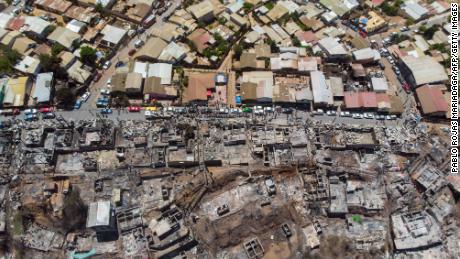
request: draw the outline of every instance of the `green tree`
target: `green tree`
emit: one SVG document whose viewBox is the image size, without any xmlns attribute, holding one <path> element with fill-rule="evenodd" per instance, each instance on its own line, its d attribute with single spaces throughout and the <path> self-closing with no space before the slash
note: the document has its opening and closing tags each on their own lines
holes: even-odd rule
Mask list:
<svg viewBox="0 0 460 259">
<path fill-rule="evenodd" d="M 54 25 L 48 25 L 50 26 L 46 27 L 43 33 L 44 36 L 46 37 L 52 33 L 56 28 L 56 26 Z"/>
<path fill-rule="evenodd" d="M 84 47 L 80 48 L 80 58 L 83 63 L 90 66 L 94 65 L 97 59 L 97 54 L 96 56 L 97 51 L 94 49 L 88 46 L 82 46 Z"/>
<path fill-rule="evenodd" d="M 292 42 L 294 46 L 299 47 L 301 46 L 301 43 L 299 39 L 295 36 L 292 38 Z"/>
<path fill-rule="evenodd" d="M 235 59 L 239 60 L 242 53 L 244 49 L 242 45 L 242 44 L 239 43 L 235 45 L 233 49 L 234 53 Z"/>
<path fill-rule="evenodd" d="M 63 106 L 66 107 L 71 107 L 74 105 L 76 98 L 76 97 L 70 89 L 65 87 L 58 90 L 56 93 L 57 102 Z"/>
<path fill-rule="evenodd" d="M 95 7 L 95 11 L 100 12 L 98 13 L 102 13 L 104 12 L 104 8 L 101 2 L 100 2 L 96 4 Z"/>
<path fill-rule="evenodd" d="M 243 11 L 244 9 L 245 13 L 249 13 L 250 11 L 254 6 L 253 4 L 246 2 L 243 4 Z"/>
<path fill-rule="evenodd" d="M 227 21 L 227 19 L 223 17 L 219 17 L 218 20 L 219 24 L 224 25 L 225 25 L 225 24 Z"/>
<path fill-rule="evenodd" d="M 18 62 L 20 60 L 21 56 L 18 52 L 12 49 L 2 46 L 0 49 L 0 72 L 3 73 L 9 73 L 13 72 L 14 67 Z"/>
<path fill-rule="evenodd" d="M 435 43 L 437 44 L 434 44 L 430 46 L 430 50 L 437 50 L 441 52 L 447 52 L 447 50 L 444 44 L 440 43 Z"/>
<path fill-rule="evenodd" d="M 64 80 L 68 79 L 68 75 L 67 72 L 60 64 L 62 60 L 56 56 L 51 55 L 47 54 L 40 54 L 39 57 L 40 62 L 42 69 L 43 72 L 53 72 L 55 77 L 55 78 Z"/>
<path fill-rule="evenodd" d="M 213 54 L 210 48 L 207 48 L 203 50 L 203 56 L 208 57 L 206 58 L 210 58 Z"/>
<path fill-rule="evenodd" d="M 414 24 L 415 23 L 413 19 L 412 18 L 408 18 L 405 23 L 406 26 L 409 26 Z"/>
<path fill-rule="evenodd" d="M 273 9 L 274 7 L 274 3 L 272 2 L 267 2 L 264 6 L 269 10 Z"/>
<path fill-rule="evenodd" d="M 66 47 L 64 47 L 60 44 L 59 43 L 55 43 L 55 45 L 54 43 L 51 49 L 51 52 L 52 56 L 56 56 L 60 54 L 65 48 Z"/>
<path fill-rule="evenodd" d="M 386 1 L 385 0 L 381 6 L 382 11 L 389 16 L 396 16 L 398 13 L 398 8 L 395 3 L 395 5 L 392 5 L 390 4 Z"/>
<path fill-rule="evenodd" d="M 434 33 L 438 30 L 438 26 L 435 25 L 423 31 L 423 37 L 428 40 L 431 40 L 433 37 Z"/>
</svg>

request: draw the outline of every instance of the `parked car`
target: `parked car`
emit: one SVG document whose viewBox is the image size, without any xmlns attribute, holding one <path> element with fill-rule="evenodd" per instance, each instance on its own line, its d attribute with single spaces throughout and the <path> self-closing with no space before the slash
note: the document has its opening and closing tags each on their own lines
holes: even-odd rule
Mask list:
<svg viewBox="0 0 460 259">
<path fill-rule="evenodd" d="M 287 114 L 292 114 L 293 113 L 293 109 L 291 108 L 283 108 L 282 111 L 282 113 Z"/>
<path fill-rule="evenodd" d="M 5 109 L 0 111 L 0 115 L 1 114 L 5 116 L 9 116 L 18 115 L 20 114 L 20 110 L 16 108 L 17 109 Z"/>
<path fill-rule="evenodd" d="M 115 64 L 115 68 L 117 68 L 125 66 L 125 63 L 123 61 L 119 61 Z"/>
<path fill-rule="evenodd" d="M 374 119 L 375 117 L 376 116 L 372 113 L 364 113 L 364 118 L 369 119 Z"/>
<path fill-rule="evenodd" d="M 81 107 L 82 101 L 81 100 L 77 100 L 75 104 L 74 105 L 74 109 L 80 109 Z"/>
<path fill-rule="evenodd" d="M 386 115 L 385 118 L 387 120 L 396 120 L 397 118 L 397 116 L 395 115 Z"/>
<path fill-rule="evenodd" d="M 375 118 L 377 120 L 385 120 L 385 115 L 376 115 Z"/>
<path fill-rule="evenodd" d="M 329 110 L 325 113 L 329 116 L 336 116 L 337 115 L 336 111 L 332 110 Z"/>
<path fill-rule="evenodd" d="M 21 13 L 21 9 L 19 8 L 15 8 L 14 10 L 13 8 L 12 14 L 15 16 L 19 15 Z"/>
<path fill-rule="evenodd" d="M 112 64 L 113 63 L 109 60 L 108 60 L 104 63 L 103 68 L 105 70 L 107 70 Z"/>
<path fill-rule="evenodd" d="M 27 121 L 31 121 L 38 120 L 38 118 L 37 114 L 25 114 L 25 116 L 24 120 Z"/>
<path fill-rule="evenodd" d="M 138 106 L 129 106 L 128 109 L 129 112 L 140 112 L 140 107 Z"/>
<path fill-rule="evenodd" d="M 105 88 L 101 88 L 103 89 L 100 89 L 100 93 L 103 95 L 109 95 L 110 94 L 110 90 Z"/>
<path fill-rule="evenodd" d="M 27 109 L 25 110 L 24 111 L 25 116 L 26 115 L 30 114 L 34 114 L 38 113 L 38 110 L 36 109 Z"/>
<path fill-rule="evenodd" d="M 153 118 L 153 113 L 154 115 L 153 111 L 149 110 L 145 110 L 144 113 L 146 119 L 150 119 Z"/>
<path fill-rule="evenodd" d="M 321 109 L 317 109 L 317 110 L 312 112 L 312 114 L 313 116 L 318 115 L 323 115 L 324 113 L 325 112 Z"/>
<path fill-rule="evenodd" d="M 273 113 L 274 111 L 272 107 L 264 107 L 264 112 L 267 113 Z"/>
<path fill-rule="evenodd" d="M 33 9 L 33 7 L 29 6 L 24 6 L 22 10 L 25 14 L 29 14 L 32 13 Z"/>
<path fill-rule="evenodd" d="M 403 82 L 402 87 L 406 92 L 406 93 L 410 93 L 411 89 L 410 90 L 410 86 L 407 82 Z"/>
<path fill-rule="evenodd" d="M 402 32 L 409 31 L 409 28 L 406 26 L 403 27 L 399 30 Z"/>
<path fill-rule="evenodd" d="M 49 113 L 53 111 L 52 107 L 43 107 L 39 109 L 40 113 Z"/>
<path fill-rule="evenodd" d="M 134 44 L 135 47 L 138 48 L 139 48 L 144 45 L 144 41 L 140 40 L 137 40 Z"/>
<path fill-rule="evenodd" d="M 129 50 L 128 54 L 129 56 L 133 56 L 136 52 L 138 50 L 134 49 L 130 49 L 132 50 Z"/>
<path fill-rule="evenodd" d="M 112 114 L 112 109 L 108 108 L 105 108 L 101 109 L 101 114 Z"/>
<path fill-rule="evenodd" d="M 253 110 L 249 107 L 244 107 L 242 110 L 243 113 L 251 113 L 252 111 Z"/>
<path fill-rule="evenodd" d="M 85 92 L 80 98 L 80 99 L 82 102 L 86 102 L 89 98 L 91 93 L 89 92 Z"/>
<path fill-rule="evenodd" d="M 44 116 L 41 118 L 46 119 L 53 119 L 55 118 L 55 114 L 53 112 L 49 112 L 42 115 Z"/>
<path fill-rule="evenodd" d="M 357 113 L 353 113 L 352 116 L 352 118 L 357 119 L 363 119 L 364 115 L 363 117 L 363 114 Z"/>
<path fill-rule="evenodd" d="M 109 102 L 108 98 L 106 98 L 102 97 L 104 98 L 98 98 L 96 102 L 96 105 L 99 109 L 100 108 L 108 106 Z"/>
<path fill-rule="evenodd" d="M 16 6 L 20 4 L 21 2 L 21 0 L 14 0 L 12 3 L 13 6 Z"/>
<path fill-rule="evenodd" d="M 340 114 L 341 117 L 351 117 L 352 116 L 350 112 L 348 111 L 341 111 Z"/>
<path fill-rule="evenodd" d="M 98 82 L 102 76 L 102 74 L 101 73 L 97 73 L 94 77 L 93 80 L 94 82 Z"/>
</svg>

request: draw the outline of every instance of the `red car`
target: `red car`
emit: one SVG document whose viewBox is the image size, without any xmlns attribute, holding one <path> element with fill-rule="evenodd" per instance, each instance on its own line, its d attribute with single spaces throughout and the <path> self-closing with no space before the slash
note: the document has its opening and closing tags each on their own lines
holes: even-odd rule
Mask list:
<svg viewBox="0 0 460 259">
<path fill-rule="evenodd" d="M 129 50 L 128 54 L 129 56 L 133 56 L 136 52 L 136 49 L 132 49 L 130 50 Z"/>
<path fill-rule="evenodd" d="M 138 106 L 130 106 L 129 108 L 128 106 L 128 111 L 131 112 L 140 112 L 140 107 Z"/>
<path fill-rule="evenodd" d="M 402 88 L 408 93 L 409 93 L 411 89 L 410 88 L 409 84 L 406 82 L 405 81 L 402 85 Z"/>
<path fill-rule="evenodd" d="M 40 113 L 48 113 L 53 111 L 54 110 L 50 107 L 43 107 L 39 109 Z"/>
<path fill-rule="evenodd" d="M 102 74 L 101 73 L 97 73 L 94 77 L 93 81 L 94 79 L 94 82 L 98 82 L 99 80 L 102 76 Z"/>
</svg>

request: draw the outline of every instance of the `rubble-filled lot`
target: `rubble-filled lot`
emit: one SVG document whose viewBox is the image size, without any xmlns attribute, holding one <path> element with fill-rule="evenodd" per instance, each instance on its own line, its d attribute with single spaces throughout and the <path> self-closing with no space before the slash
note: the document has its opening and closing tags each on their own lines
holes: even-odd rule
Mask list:
<svg viewBox="0 0 460 259">
<path fill-rule="evenodd" d="M 432 131 L 432 138 L 426 138 L 427 128 L 423 125 L 353 127 L 314 120 L 298 120 L 287 126 L 284 120 L 267 121 L 245 117 L 218 118 L 205 114 L 194 116 L 174 114 L 172 119 L 148 121 L 122 121 L 115 123 L 106 120 L 82 121 L 63 128 L 61 124 L 19 123 L 1 130 L 2 136 L 16 136 L 37 141 L 17 141 L 13 138 L 2 138 L 3 162 L 9 166 L 2 167 L 1 208 L 0 212 L 2 240 L 7 246 L 7 254 L 38 258 L 56 258 L 95 255 L 122 257 L 171 258 L 178 255 L 197 258 L 302 258 L 309 256 L 324 258 L 361 256 L 377 258 L 391 253 L 397 257 L 437 254 L 455 256 L 458 247 L 455 241 L 459 232 L 458 179 L 445 173 L 448 151 L 443 130 Z M 420 151 L 407 150 L 407 142 Z M 62 134 L 66 135 L 66 144 L 62 144 Z"/>
</svg>

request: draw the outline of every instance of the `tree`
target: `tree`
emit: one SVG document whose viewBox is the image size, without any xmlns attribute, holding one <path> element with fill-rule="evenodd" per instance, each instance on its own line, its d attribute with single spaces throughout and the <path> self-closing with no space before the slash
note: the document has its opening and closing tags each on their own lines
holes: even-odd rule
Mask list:
<svg viewBox="0 0 460 259">
<path fill-rule="evenodd" d="M 51 52 L 52 56 L 56 56 L 60 54 L 60 52 L 62 52 L 65 48 L 65 47 L 58 43 L 57 43 L 53 44 L 53 45 L 51 49 Z"/>
<path fill-rule="evenodd" d="M 438 30 L 438 26 L 434 25 L 429 28 L 425 29 L 423 32 L 423 37 L 428 40 L 431 40 L 433 37 L 434 33 Z"/>
<path fill-rule="evenodd" d="M 42 67 L 43 72 L 53 72 L 55 77 L 55 78 L 65 80 L 69 77 L 68 76 L 67 72 L 60 64 L 62 60 L 56 56 L 51 55 L 47 54 L 40 54 L 39 57 L 40 63 Z"/>
<path fill-rule="evenodd" d="M 12 49 L 2 46 L 0 49 L 0 72 L 3 73 L 10 73 L 12 72 L 14 67 L 18 62 L 21 57 L 21 55 L 16 51 Z"/>
<path fill-rule="evenodd" d="M 273 9 L 274 7 L 274 3 L 272 2 L 267 2 L 264 6 L 269 10 Z"/>
<path fill-rule="evenodd" d="M 299 47 L 301 46 L 301 43 L 299 39 L 295 36 L 292 38 L 292 42 L 294 46 Z"/>
<path fill-rule="evenodd" d="M 206 26 L 206 24 L 202 21 L 198 21 L 197 25 L 198 25 L 199 28 L 205 28 Z"/>
<path fill-rule="evenodd" d="M 254 6 L 253 4 L 246 2 L 243 4 L 243 11 L 244 9 L 245 13 L 249 13 L 250 11 Z"/>
<path fill-rule="evenodd" d="M 98 2 L 95 7 L 95 11 L 96 11 L 102 14 L 104 12 L 104 8 L 101 2 Z"/>
<path fill-rule="evenodd" d="M 74 105 L 76 97 L 73 93 L 69 88 L 60 88 L 56 93 L 57 102 L 62 105 L 66 107 L 71 107 Z"/>
<path fill-rule="evenodd" d="M 97 54 L 96 56 L 97 51 L 94 49 L 88 46 L 82 46 L 84 47 L 80 48 L 80 58 L 83 63 L 87 65 L 94 65 L 97 59 Z"/>
<path fill-rule="evenodd" d="M 227 19 L 223 17 L 219 17 L 218 20 L 219 24 L 224 25 L 225 25 L 225 24 L 227 21 Z"/>
<path fill-rule="evenodd" d="M 87 206 L 83 202 L 80 196 L 80 193 L 78 189 L 74 188 L 69 194 L 65 196 L 64 200 L 63 211 L 63 221 L 64 225 L 68 231 L 83 228 L 86 221 L 87 213 Z"/>
<path fill-rule="evenodd" d="M 440 43 L 435 43 L 437 44 L 434 44 L 430 46 L 430 50 L 437 50 L 441 52 L 447 52 L 447 50 L 444 44 Z"/>
<path fill-rule="evenodd" d="M 235 45 L 233 49 L 234 51 L 234 53 L 235 59 L 239 60 L 242 53 L 244 49 L 241 43 L 239 43 Z"/>
<path fill-rule="evenodd" d="M 409 26 L 414 24 L 415 23 L 413 19 L 412 18 L 408 18 L 405 23 L 406 26 Z"/>
<path fill-rule="evenodd" d="M 52 33 L 56 28 L 56 26 L 54 25 L 48 25 L 50 26 L 46 27 L 43 33 L 44 37 L 46 37 Z"/>
<path fill-rule="evenodd" d="M 395 5 L 391 5 L 387 2 L 385 0 L 381 6 L 382 11 L 389 16 L 396 16 L 398 13 L 398 6 L 397 8 L 395 3 Z"/>
</svg>

